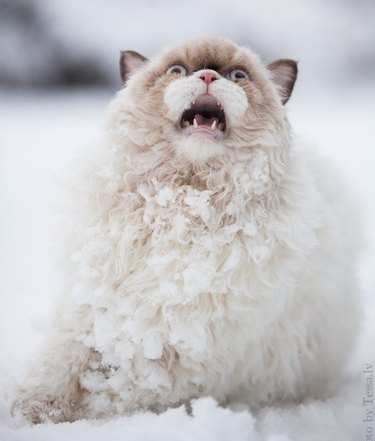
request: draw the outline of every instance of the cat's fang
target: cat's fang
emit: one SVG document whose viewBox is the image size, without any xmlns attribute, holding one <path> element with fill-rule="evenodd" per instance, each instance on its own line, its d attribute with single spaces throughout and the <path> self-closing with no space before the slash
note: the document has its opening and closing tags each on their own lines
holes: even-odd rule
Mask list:
<svg viewBox="0 0 375 441">
<path fill-rule="evenodd" d="M 190 126 L 195 129 L 206 127 L 212 134 L 218 127 L 223 133 L 226 128 L 226 123 L 225 112 L 220 102 L 212 95 L 205 94 L 197 97 L 195 100 L 191 102 L 190 107 L 186 108 L 183 112 L 180 119 L 180 127 L 184 128 L 188 127 L 185 122 L 188 121 Z M 212 127 L 215 120 L 216 122 Z"/>
</svg>

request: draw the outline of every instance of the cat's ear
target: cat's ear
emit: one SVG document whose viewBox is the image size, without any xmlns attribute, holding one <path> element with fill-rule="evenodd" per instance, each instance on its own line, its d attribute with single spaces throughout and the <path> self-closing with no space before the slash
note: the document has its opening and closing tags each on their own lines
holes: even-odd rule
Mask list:
<svg viewBox="0 0 375 441">
<path fill-rule="evenodd" d="M 280 59 L 271 63 L 267 67 L 271 72 L 271 77 L 274 82 L 279 86 L 279 90 L 282 100 L 282 104 L 285 104 L 289 99 L 293 90 L 294 86 L 297 76 L 298 70 L 296 61 L 289 59 Z"/>
<path fill-rule="evenodd" d="M 121 80 L 124 85 L 133 72 L 139 69 L 144 63 L 148 61 L 145 57 L 138 53 L 134 51 L 120 51 L 120 72 Z"/>
</svg>

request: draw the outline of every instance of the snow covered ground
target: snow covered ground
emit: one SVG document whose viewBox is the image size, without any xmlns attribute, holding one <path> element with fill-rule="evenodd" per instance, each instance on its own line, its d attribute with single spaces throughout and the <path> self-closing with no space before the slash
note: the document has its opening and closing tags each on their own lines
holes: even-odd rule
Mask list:
<svg viewBox="0 0 375 441">
<path fill-rule="evenodd" d="M 56 245 L 54 237 L 54 211 L 60 199 L 60 185 L 74 162 L 74 156 L 99 136 L 104 118 L 104 110 L 111 93 L 96 90 L 56 91 L 12 93 L 0 89 L 0 199 L 1 203 L 0 230 L 0 441 L 7 441 L 67 441 L 125 440 L 202 441 L 232 440 L 241 441 L 328 441 L 375 440 L 374 422 L 365 422 L 367 410 L 375 411 L 374 404 L 363 405 L 367 374 L 363 373 L 367 365 L 375 366 L 375 201 L 375 133 L 374 116 L 375 88 L 365 87 L 355 91 L 345 90 L 329 92 L 321 88 L 302 93 L 303 89 L 298 87 L 289 105 L 291 121 L 296 132 L 302 135 L 310 144 L 336 163 L 355 187 L 363 206 L 363 214 L 368 232 L 368 247 L 364 254 L 359 270 L 363 288 L 364 319 L 362 337 L 348 371 L 347 379 L 335 396 L 325 401 L 309 401 L 296 406 L 265 408 L 255 415 L 239 406 L 232 410 L 220 408 L 209 398 L 198 400 L 193 404 L 193 417 L 187 415 L 183 409 L 174 409 L 158 416 L 148 413 L 114 419 L 110 421 L 81 422 L 31 427 L 19 426 L 9 417 L 9 406 L 16 382 L 27 369 L 48 325 L 51 309 L 61 286 L 62 275 L 54 265 L 50 250 Z"/>
</svg>

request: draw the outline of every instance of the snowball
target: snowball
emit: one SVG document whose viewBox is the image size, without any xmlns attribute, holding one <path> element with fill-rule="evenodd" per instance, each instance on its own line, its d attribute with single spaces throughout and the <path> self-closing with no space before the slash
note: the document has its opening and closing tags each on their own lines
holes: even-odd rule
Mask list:
<svg viewBox="0 0 375 441">
<path fill-rule="evenodd" d="M 251 237 L 255 236 L 257 233 L 257 229 L 254 223 L 250 222 L 246 222 L 244 226 L 243 230 L 245 234 Z"/>
<path fill-rule="evenodd" d="M 160 190 L 159 191 L 156 195 L 155 197 L 155 201 L 161 206 L 166 207 L 168 203 L 169 202 L 173 200 L 174 194 L 171 188 L 170 188 L 166 186 Z"/>
</svg>

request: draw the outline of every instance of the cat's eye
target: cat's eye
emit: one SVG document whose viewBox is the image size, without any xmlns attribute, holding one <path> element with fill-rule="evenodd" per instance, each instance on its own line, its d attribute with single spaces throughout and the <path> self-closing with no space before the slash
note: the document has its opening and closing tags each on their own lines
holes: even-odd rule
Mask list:
<svg viewBox="0 0 375 441">
<path fill-rule="evenodd" d="M 177 74 L 185 76 L 188 74 L 188 70 L 185 66 L 176 64 L 169 67 L 166 72 L 168 74 Z"/>
<path fill-rule="evenodd" d="M 226 74 L 226 78 L 232 81 L 237 81 L 243 79 L 247 79 L 249 78 L 249 74 L 243 70 L 241 69 L 233 69 Z"/>
</svg>

